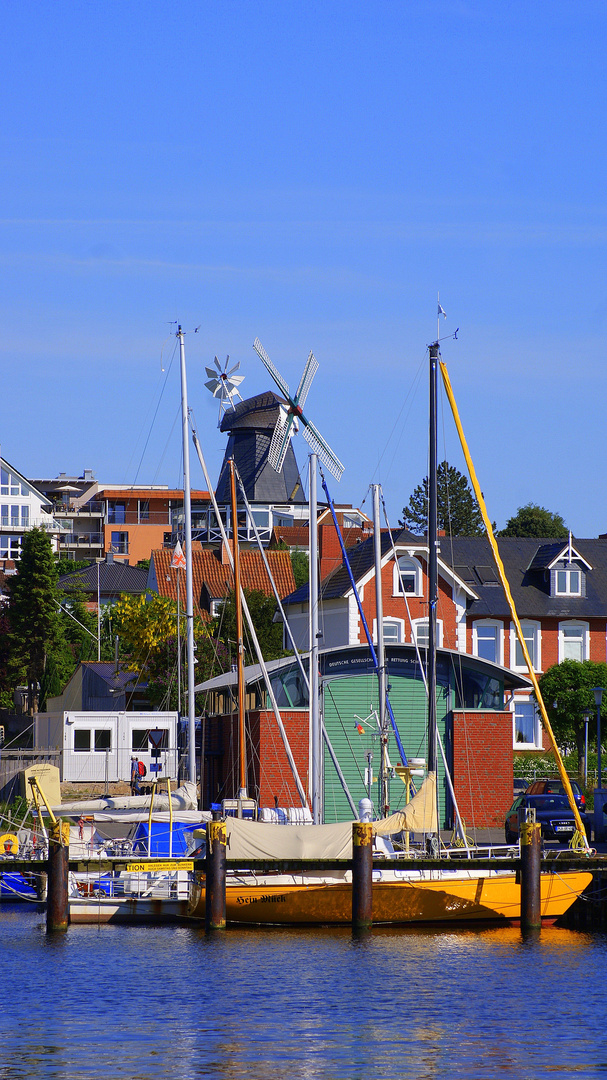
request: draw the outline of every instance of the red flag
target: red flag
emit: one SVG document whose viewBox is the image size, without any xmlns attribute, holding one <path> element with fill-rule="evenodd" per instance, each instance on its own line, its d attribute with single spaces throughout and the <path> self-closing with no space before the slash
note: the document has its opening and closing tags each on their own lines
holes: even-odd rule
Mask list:
<svg viewBox="0 0 607 1080">
<path fill-rule="evenodd" d="M 170 563 L 171 568 L 186 569 L 186 561 L 179 541 L 178 541 L 173 553 L 171 564 Z"/>
</svg>

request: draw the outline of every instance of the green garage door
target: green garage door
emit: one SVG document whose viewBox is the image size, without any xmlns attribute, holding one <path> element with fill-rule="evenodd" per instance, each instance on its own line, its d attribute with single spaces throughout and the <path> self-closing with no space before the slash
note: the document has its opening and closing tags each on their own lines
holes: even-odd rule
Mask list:
<svg viewBox="0 0 607 1080">
<path fill-rule="evenodd" d="M 367 754 L 372 753 L 373 786 L 371 794 L 376 810 L 378 805 L 378 776 L 380 757 L 380 746 L 375 716 L 368 716 L 378 705 L 378 683 L 375 675 L 355 675 L 323 682 L 324 724 L 355 804 L 367 794 L 366 782 Z M 426 759 L 426 693 L 422 682 L 417 679 L 391 676 L 390 700 L 407 759 L 418 757 Z M 324 750 L 324 820 L 328 823 L 351 820 L 352 814 L 330 756 L 325 745 Z M 446 688 L 439 685 L 437 689 L 437 706 L 438 728 L 444 745 L 448 701 Z M 393 812 L 405 805 L 405 786 L 399 777 L 390 780 L 390 807 Z M 444 822 L 445 786 L 443 761 L 438 750 L 438 777 L 440 820 Z M 401 761 L 394 733 L 390 730 L 389 759 L 392 767 Z M 362 718 L 364 733 L 359 734 L 357 717 Z M 415 778 L 417 788 L 422 778 Z"/>
</svg>

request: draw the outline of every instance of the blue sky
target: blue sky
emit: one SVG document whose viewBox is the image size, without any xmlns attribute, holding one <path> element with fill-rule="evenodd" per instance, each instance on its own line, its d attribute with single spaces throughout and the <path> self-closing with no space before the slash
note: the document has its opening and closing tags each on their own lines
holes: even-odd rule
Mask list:
<svg viewBox="0 0 607 1080">
<path fill-rule="evenodd" d="M 200 332 L 187 338 L 190 401 L 211 473 L 217 479 L 226 439 L 216 429 L 217 408 L 203 384 L 213 355 L 241 362 L 244 397 L 269 389 L 269 381 L 251 346 L 256 335 L 292 387 L 311 348 L 320 364 L 306 410 L 347 467 L 334 498 L 360 505 L 371 482 L 381 481 L 393 522 L 428 469 L 425 346 L 435 337 L 437 291 L 448 316 L 440 332 L 460 334 L 442 347 L 491 517 L 500 525 L 528 500 L 560 512 L 578 537 L 607 531 L 605 456 L 607 288 L 605 258 L 607 233 L 605 116 L 607 7 L 596 2 L 481 2 L 458 0 L 259 2 L 34 2 L 3 5 L 0 167 L 0 342 L 3 377 L 0 441 L 3 455 L 30 478 L 92 468 L 105 483 L 180 483 L 179 382 L 172 340 L 161 350 L 173 319 Z M 447 413 L 440 438 L 440 455 L 464 468 Z M 295 453 L 305 465 L 307 444 L 298 436 Z M 196 465 L 192 486 L 203 486 Z"/>
</svg>

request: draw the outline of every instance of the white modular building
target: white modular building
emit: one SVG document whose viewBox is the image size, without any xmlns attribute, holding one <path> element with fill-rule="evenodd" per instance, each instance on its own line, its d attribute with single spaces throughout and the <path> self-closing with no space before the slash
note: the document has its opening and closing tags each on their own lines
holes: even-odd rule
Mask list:
<svg viewBox="0 0 607 1080">
<path fill-rule="evenodd" d="M 146 781 L 155 777 L 176 779 L 178 771 L 178 712 L 61 712 L 36 714 L 35 723 L 35 748 L 60 749 L 60 778 L 62 782 L 102 782 L 130 781 L 131 761 L 134 756 L 147 767 Z M 159 748 L 159 757 L 153 756 L 152 750 Z"/>
</svg>

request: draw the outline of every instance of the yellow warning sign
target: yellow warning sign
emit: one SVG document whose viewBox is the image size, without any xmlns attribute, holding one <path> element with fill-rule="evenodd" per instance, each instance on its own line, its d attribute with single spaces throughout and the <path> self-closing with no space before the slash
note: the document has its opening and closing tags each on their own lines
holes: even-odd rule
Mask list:
<svg viewBox="0 0 607 1080">
<path fill-rule="evenodd" d="M 176 870 L 183 870 L 190 871 L 194 869 L 194 864 L 192 860 L 166 861 L 145 860 L 140 862 L 126 864 L 126 872 L 144 872 Z"/>
</svg>

